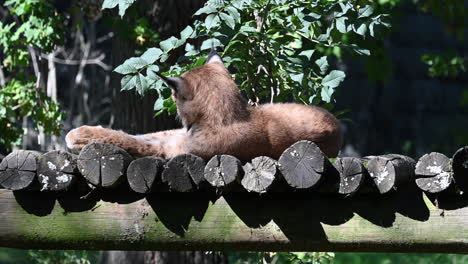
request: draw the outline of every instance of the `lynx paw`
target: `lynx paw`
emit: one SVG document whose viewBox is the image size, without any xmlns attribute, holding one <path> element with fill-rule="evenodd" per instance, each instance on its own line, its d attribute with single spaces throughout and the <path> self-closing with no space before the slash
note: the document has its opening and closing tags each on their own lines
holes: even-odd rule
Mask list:
<svg viewBox="0 0 468 264">
<path fill-rule="evenodd" d="M 68 132 L 65 139 L 67 147 L 73 152 L 77 153 L 86 145 L 93 142 L 97 142 L 98 134 L 103 128 L 100 126 L 82 126 L 72 130 Z"/>
</svg>

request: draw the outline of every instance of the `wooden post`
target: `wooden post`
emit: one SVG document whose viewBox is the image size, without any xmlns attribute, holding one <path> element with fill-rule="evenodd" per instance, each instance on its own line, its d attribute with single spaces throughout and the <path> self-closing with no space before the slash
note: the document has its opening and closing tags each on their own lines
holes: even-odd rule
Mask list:
<svg viewBox="0 0 468 264">
<path fill-rule="evenodd" d="M 232 191 L 239 190 L 241 187 L 240 183 L 244 173 L 241 162 L 236 158 L 232 156 L 228 155 L 216 155 L 209 160 L 205 168 L 204 173 L 204 177 L 209 184 L 215 188 L 220 191 Z"/>
<path fill-rule="evenodd" d="M 357 193 L 363 184 L 365 179 L 368 174 L 363 165 L 361 159 L 350 157 L 346 157 L 342 158 L 337 158 L 333 163 L 334 168 L 336 169 L 339 174 L 339 182 L 337 187 L 337 193 L 347 196 L 351 196 Z"/>
<path fill-rule="evenodd" d="M 310 189 L 316 186 L 321 181 L 323 176 L 331 165 L 328 159 L 316 144 L 309 141 L 304 140 L 296 143 L 286 149 L 278 160 L 279 168 L 284 178 L 289 185 L 290 186 L 298 190 Z"/>
<path fill-rule="evenodd" d="M 384 194 L 395 190 L 399 187 L 409 183 L 414 179 L 414 175 L 415 161 L 409 157 L 397 154 L 390 154 L 386 155 L 369 157 L 369 160 L 367 168 L 370 176 L 373 180 L 378 190 L 381 194 Z"/>
<path fill-rule="evenodd" d="M 90 183 L 97 187 L 110 188 L 116 187 L 121 183 L 125 181 L 125 176 L 127 167 L 133 159 L 125 150 L 113 145 L 105 143 L 92 143 L 85 146 L 78 156 L 77 164 L 80 172 Z"/>
<path fill-rule="evenodd" d="M 451 161 L 448 157 L 443 154 L 435 152 L 423 155 L 418 161 L 415 168 L 416 184 L 421 190 L 431 193 L 439 193 L 448 189 L 452 185 L 453 179 L 453 174 L 452 170 Z"/>
<path fill-rule="evenodd" d="M 191 192 L 203 187 L 203 182 L 205 182 L 203 174 L 204 174 L 205 163 L 202 158 L 191 154 L 185 154 L 174 157 L 166 163 L 165 168 L 162 174 L 162 181 L 169 186 L 171 191 L 180 192 Z"/>
<path fill-rule="evenodd" d="M 131 162 L 127 170 L 127 177 L 130 188 L 135 192 L 144 194 L 149 193 L 155 190 L 162 185 L 161 174 L 163 170 L 164 161 L 162 159 L 155 157 L 144 157 L 135 160 Z"/>
<path fill-rule="evenodd" d="M 64 191 L 69 189 L 73 185 L 77 178 L 78 170 L 76 162 L 77 156 L 67 152 L 59 151 L 51 151 L 39 157 L 38 169 L 37 170 L 38 179 L 41 185 L 41 191 Z"/>
<path fill-rule="evenodd" d="M 32 151 L 22 150 L 18 150 L 11 153 L 4 158 L 0 164 L 0 185 L 7 189 L 12 190 L 36 190 L 40 189 L 40 186 L 36 176 L 38 159 L 40 155 L 38 152 Z"/>
<path fill-rule="evenodd" d="M 242 186 L 248 191 L 258 193 L 264 193 L 273 188 L 279 181 L 279 177 L 277 167 L 277 162 L 271 158 L 264 156 L 260 156 L 262 157 L 257 157 L 252 160 L 251 163 L 246 163 L 243 167 L 245 173 L 243 178 L 241 182 Z"/>
</svg>

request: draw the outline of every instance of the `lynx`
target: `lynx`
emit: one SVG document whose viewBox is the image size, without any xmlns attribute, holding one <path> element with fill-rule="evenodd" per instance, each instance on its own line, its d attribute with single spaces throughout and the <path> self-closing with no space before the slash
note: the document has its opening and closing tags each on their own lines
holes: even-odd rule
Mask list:
<svg viewBox="0 0 468 264">
<path fill-rule="evenodd" d="M 177 106 L 178 115 L 184 128 L 141 135 L 130 135 L 123 132 L 100 127 L 84 126 L 71 130 L 66 137 L 67 146 L 73 151 L 79 151 L 87 144 L 93 142 L 100 142 L 114 144 L 126 150 L 135 157 L 150 156 L 157 156 L 167 159 L 182 154 L 191 153 L 206 159 L 218 154 L 228 154 L 236 157 L 243 161 L 248 161 L 257 156 L 268 156 L 272 158 L 278 158 L 287 147 L 300 140 L 309 140 L 315 142 L 328 157 L 336 157 L 342 143 L 342 136 L 338 120 L 326 110 L 315 106 L 309 106 L 291 103 L 277 104 L 266 104 L 255 107 L 248 104 L 241 94 L 236 84 L 218 54 L 212 53 L 208 58 L 206 63 L 185 73 L 179 77 L 169 77 L 159 76 L 172 88 L 172 96 Z"/>
</svg>

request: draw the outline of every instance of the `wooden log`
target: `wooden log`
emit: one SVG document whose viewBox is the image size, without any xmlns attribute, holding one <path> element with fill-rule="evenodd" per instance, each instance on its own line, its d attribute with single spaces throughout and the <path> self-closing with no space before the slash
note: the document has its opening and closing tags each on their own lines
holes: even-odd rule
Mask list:
<svg viewBox="0 0 468 264">
<path fill-rule="evenodd" d="M 127 152 L 119 147 L 105 143 L 92 143 L 85 146 L 80 153 L 78 157 L 77 163 L 79 170 L 86 180 L 96 187 L 111 188 L 116 187 L 121 183 L 125 181 L 125 176 L 127 167 L 133 159 Z"/>
<path fill-rule="evenodd" d="M 244 176 L 241 182 L 242 186 L 248 191 L 258 193 L 264 193 L 270 190 L 279 182 L 279 178 L 277 166 L 277 162 L 269 157 L 264 156 L 260 156 L 253 159 L 250 163 L 246 163 L 243 167 L 244 172 Z"/>
<path fill-rule="evenodd" d="M 39 183 L 37 179 L 37 166 L 38 160 L 40 153 L 34 151 L 20 150 L 16 150 L 5 157 L 0 164 L 0 185 L 6 189 L 13 190 L 35 190 L 40 189 Z"/>
<path fill-rule="evenodd" d="M 165 168 L 162 174 L 162 179 L 163 183 L 167 184 L 170 190 L 170 191 L 181 192 L 191 192 L 203 188 L 206 182 L 204 178 L 204 173 L 205 163 L 203 159 L 199 157 L 192 154 L 184 154 L 175 157 L 171 159 L 165 164 L 164 168 Z"/>
<path fill-rule="evenodd" d="M 415 161 L 409 157 L 397 154 L 389 154 L 387 155 L 368 157 L 369 160 L 367 165 L 367 169 L 371 178 L 374 182 L 376 187 L 381 194 L 385 194 L 391 191 L 397 190 L 401 186 L 410 183 L 414 178 Z"/>
<path fill-rule="evenodd" d="M 241 180 L 244 174 L 241 162 L 236 158 L 232 156 L 228 155 L 216 155 L 209 160 L 205 168 L 204 173 L 204 177 L 209 184 L 214 187 L 218 190 L 229 191 L 237 190 L 240 186 Z"/>
<path fill-rule="evenodd" d="M 337 193 L 347 196 L 351 196 L 357 193 L 358 191 L 364 183 L 364 180 L 367 176 L 367 171 L 364 167 L 361 159 L 350 157 L 345 157 L 341 158 L 337 158 L 333 163 L 334 168 L 336 169 L 339 174 L 339 181 L 337 191 Z"/>
<path fill-rule="evenodd" d="M 77 157 L 76 155 L 67 152 L 59 151 L 51 151 L 39 157 L 38 167 L 37 172 L 39 182 L 41 185 L 41 191 L 64 191 L 69 190 L 76 181 L 78 170 L 76 161 Z"/>
<path fill-rule="evenodd" d="M 314 188 L 322 179 L 328 168 L 331 168 L 331 164 L 327 158 L 316 144 L 309 141 L 304 140 L 295 143 L 290 147 L 285 150 L 278 161 L 279 169 L 289 186 L 299 190 Z"/>
<path fill-rule="evenodd" d="M 463 192 L 468 192 L 468 145 L 457 150 L 453 156 L 452 161 L 452 169 L 454 174 L 453 176 L 456 184 L 459 189 Z"/>
<path fill-rule="evenodd" d="M 162 159 L 155 157 L 144 157 L 135 160 L 131 162 L 127 170 L 127 177 L 130 188 L 135 192 L 144 194 L 153 192 L 162 182 L 161 178 L 161 174 L 163 170 L 164 161 Z"/>
<path fill-rule="evenodd" d="M 453 174 L 452 170 L 451 161 L 448 157 L 443 154 L 435 152 L 431 152 L 433 153 L 426 154 L 421 157 L 416 164 L 415 169 L 416 185 L 422 190 L 426 192 L 433 193 L 439 193 L 448 189 L 451 185 L 453 181 Z"/>
<path fill-rule="evenodd" d="M 123 204 L 98 201 L 91 211 L 66 213 L 59 203 L 52 203 L 52 208 L 42 215 L 28 213 L 25 208 L 19 205 L 12 191 L 0 190 L 0 247 L 39 249 L 110 250 L 174 250 L 237 251 L 241 250 L 264 251 L 392 252 L 468 253 L 468 242 L 466 238 L 468 233 L 468 207 L 442 211 L 422 195 L 416 211 L 413 203 L 407 204 L 408 197 L 400 197 L 401 192 L 397 192 L 385 199 L 374 199 L 370 201 L 365 197 L 348 200 L 334 200 L 336 206 L 330 206 L 330 199 L 322 196 L 313 194 L 297 197 L 295 193 L 289 195 L 279 194 L 261 198 L 266 207 L 261 214 L 256 210 L 252 210 L 251 196 L 239 195 L 231 198 L 231 203 L 222 197 L 214 202 L 206 202 L 194 211 L 192 203 L 185 204 L 183 199 L 165 199 L 161 201 L 141 200 L 128 204 Z M 383 214 L 392 204 L 406 207 L 413 212 L 421 210 L 425 212 L 424 220 L 410 217 L 394 212 L 389 215 Z M 326 219 L 343 217 L 343 211 L 335 207 L 360 208 L 361 215 L 357 215 L 339 224 L 327 224 Z M 279 219 L 283 221 L 269 221 L 264 225 L 253 227 L 246 222 L 246 213 L 250 216 L 252 222 L 262 222 L 265 217 Z M 389 221 L 389 225 L 380 225 L 379 221 Z M 370 217 L 375 217 L 376 221 L 368 221 Z"/>
</svg>

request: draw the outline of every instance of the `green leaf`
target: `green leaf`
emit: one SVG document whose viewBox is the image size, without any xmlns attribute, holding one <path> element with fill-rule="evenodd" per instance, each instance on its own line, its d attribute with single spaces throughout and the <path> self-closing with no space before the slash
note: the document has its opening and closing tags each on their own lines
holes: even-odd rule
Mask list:
<svg viewBox="0 0 468 264">
<path fill-rule="evenodd" d="M 199 52 L 195 47 L 195 46 L 189 43 L 187 43 L 185 47 L 185 52 L 186 50 L 185 56 L 193 56 L 199 54 Z"/>
<path fill-rule="evenodd" d="M 130 90 L 134 88 L 136 84 L 136 75 L 125 75 L 121 80 L 121 90 Z"/>
<path fill-rule="evenodd" d="M 153 65 L 147 68 L 147 77 L 151 80 L 158 80 L 161 78 L 155 73 L 158 72 L 159 72 L 159 67 L 157 65 Z"/>
<path fill-rule="evenodd" d="M 210 14 L 215 12 L 218 10 L 214 7 L 209 5 L 207 5 L 201 8 L 197 11 L 195 11 L 197 12 L 193 15 L 196 16 L 203 14 Z"/>
<path fill-rule="evenodd" d="M 341 33 L 346 33 L 348 32 L 346 28 L 346 23 L 345 23 L 348 18 L 349 17 L 341 17 L 336 19 L 336 26 L 337 30 Z"/>
<path fill-rule="evenodd" d="M 139 94 L 142 96 L 143 96 L 145 92 L 148 88 L 148 84 L 146 78 L 140 73 L 137 75 L 135 75 L 135 86 L 138 93 Z"/>
<path fill-rule="evenodd" d="M 158 59 L 159 59 L 163 52 L 161 49 L 157 48 L 150 48 L 141 55 L 140 58 L 147 62 L 148 64 L 152 64 L 153 63 Z"/>
<path fill-rule="evenodd" d="M 180 36 L 181 34 L 181 39 L 186 40 L 191 37 L 194 31 L 194 30 L 190 25 L 185 28 L 185 29 L 181 31 Z"/>
<path fill-rule="evenodd" d="M 326 102 L 326 103 L 330 103 L 331 101 L 332 96 L 334 92 L 334 89 L 331 87 L 326 86 L 321 89 L 321 96 L 322 100 Z"/>
<path fill-rule="evenodd" d="M 214 27 L 218 26 L 220 22 L 220 19 L 218 15 L 214 14 L 211 14 L 207 16 L 205 20 L 205 27 L 209 30 Z"/>
<path fill-rule="evenodd" d="M 300 74 L 290 74 L 290 78 L 294 81 L 299 83 L 303 83 L 302 82 L 304 75 L 303 73 L 298 73 Z"/>
<path fill-rule="evenodd" d="M 363 18 L 368 17 L 372 15 L 374 11 L 373 7 L 369 5 L 365 5 L 365 6 L 359 9 L 358 10 L 358 18 Z"/>
<path fill-rule="evenodd" d="M 128 59 L 121 65 L 114 69 L 115 72 L 122 74 L 136 73 L 138 70 L 148 65 L 148 63 L 144 60 L 140 58 L 136 57 L 134 57 L 129 59 Z"/>
<path fill-rule="evenodd" d="M 220 12 L 220 16 L 223 22 L 224 22 L 232 29 L 234 29 L 236 24 L 235 20 L 234 19 L 234 18 L 227 14 L 222 12 L 221 14 Z"/>
<path fill-rule="evenodd" d="M 340 2 L 339 4 L 342 10 L 342 12 L 338 14 L 341 16 L 345 14 L 352 8 L 352 4 L 348 2 L 344 3 Z"/>
<path fill-rule="evenodd" d="M 163 102 L 164 104 L 164 100 L 160 95 L 156 101 L 154 105 L 154 111 L 158 111 L 162 109 L 164 107 Z"/>
<path fill-rule="evenodd" d="M 225 9 L 234 20 L 238 23 L 242 22 L 241 21 L 241 16 L 238 10 L 235 8 L 231 6 L 229 6 L 226 8 Z"/>
<path fill-rule="evenodd" d="M 171 50 L 176 48 L 178 43 L 178 39 L 176 37 L 172 36 L 170 38 L 160 42 L 160 46 L 163 51 L 166 52 L 170 51 Z"/>
<path fill-rule="evenodd" d="M 321 84 L 324 86 L 332 88 L 334 88 L 340 85 L 340 84 L 344 79 L 346 75 L 345 74 L 343 71 L 336 70 L 332 70 L 328 75 L 324 77 Z"/>
<path fill-rule="evenodd" d="M 300 51 L 299 56 L 304 56 L 308 58 L 310 61 L 310 59 L 312 56 L 314 52 L 314 50 L 305 50 L 301 52 Z"/>
<path fill-rule="evenodd" d="M 320 69 L 322 75 L 323 74 L 328 70 L 329 65 L 327 60 L 327 56 L 322 56 L 322 57 L 315 61 L 316 65 L 318 65 Z"/>
<path fill-rule="evenodd" d="M 355 32 L 360 35 L 365 36 L 365 35 L 367 31 L 367 25 L 364 23 L 363 22 L 361 23 L 358 22 L 353 25 L 353 28 L 354 32 Z"/>
<path fill-rule="evenodd" d="M 203 50 L 207 50 L 212 48 L 213 47 L 218 47 L 222 46 L 222 43 L 217 39 L 213 38 L 211 39 L 205 40 L 202 44 L 200 49 Z"/>
<path fill-rule="evenodd" d="M 102 9 L 110 9 L 114 8 L 119 4 L 119 0 L 104 0 L 103 4 L 102 5 Z"/>
<path fill-rule="evenodd" d="M 126 11 L 130 5 L 131 5 L 136 1 L 134 0 L 119 0 L 119 14 L 122 18 L 123 17 Z"/>
<path fill-rule="evenodd" d="M 355 44 L 350 44 L 352 45 L 341 45 L 342 48 L 348 49 L 358 54 L 359 55 L 365 55 L 369 56 L 370 55 L 370 51 L 368 49 L 362 48 L 361 48 Z"/>
<path fill-rule="evenodd" d="M 235 8 L 240 9 L 242 8 L 245 1 L 243 0 L 233 0 L 231 4 L 235 7 Z"/>
</svg>

